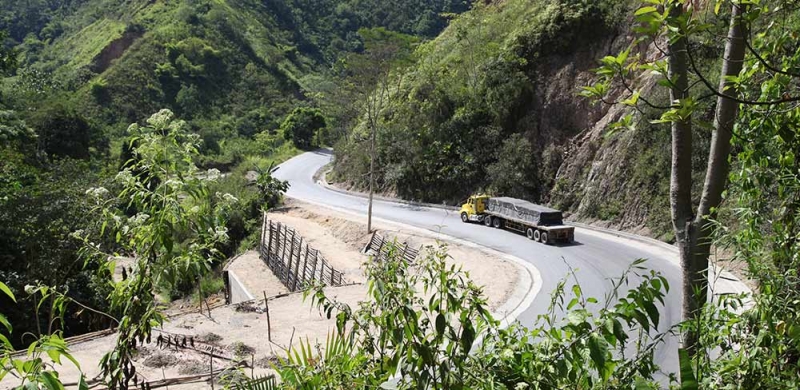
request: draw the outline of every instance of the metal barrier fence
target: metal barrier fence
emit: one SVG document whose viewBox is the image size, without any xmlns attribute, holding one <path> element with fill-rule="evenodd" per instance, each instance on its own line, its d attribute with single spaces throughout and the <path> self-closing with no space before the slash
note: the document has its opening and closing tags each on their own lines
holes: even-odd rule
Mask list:
<svg viewBox="0 0 800 390">
<path fill-rule="evenodd" d="M 296 291 L 303 288 L 314 280 L 329 286 L 339 286 L 345 283 L 342 272 L 335 270 L 322 256 L 318 250 L 311 248 L 295 230 L 279 222 L 269 221 L 265 212 L 262 227 L 262 233 L 259 253 L 261 258 L 290 291 Z"/>
<path fill-rule="evenodd" d="M 391 242 L 387 242 L 386 238 L 374 231 L 369 241 L 363 250 L 363 253 L 371 254 L 376 260 L 383 261 L 387 260 L 392 247 L 396 252 L 394 253 L 400 253 L 402 258 L 411 264 L 417 257 L 421 249 L 413 249 L 406 243 L 391 245 Z"/>
</svg>

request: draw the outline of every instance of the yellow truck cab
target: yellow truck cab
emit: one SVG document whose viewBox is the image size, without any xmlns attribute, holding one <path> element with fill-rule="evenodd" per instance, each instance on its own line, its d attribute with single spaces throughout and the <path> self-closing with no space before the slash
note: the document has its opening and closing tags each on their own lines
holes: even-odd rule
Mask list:
<svg viewBox="0 0 800 390">
<path fill-rule="evenodd" d="M 490 197 L 487 195 L 473 195 L 468 198 L 465 203 L 462 204 L 460 212 L 462 222 L 467 222 L 469 221 L 478 222 L 482 221 L 482 215 L 484 214 L 486 206 L 486 202 Z"/>
</svg>

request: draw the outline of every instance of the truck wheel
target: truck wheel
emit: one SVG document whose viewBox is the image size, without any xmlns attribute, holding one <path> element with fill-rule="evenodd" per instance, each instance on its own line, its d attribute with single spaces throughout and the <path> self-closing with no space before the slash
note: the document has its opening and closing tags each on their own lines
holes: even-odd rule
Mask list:
<svg viewBox="0 0 800 390">
<path fill-rule="evenodd" d="M 534 230 L 534 229 L 529 227 L 528 229 L 527 227 L 526 234 L 527 238 L 533 240 L 535 235 Z"/>
<path fill-rule="evenodd" d="M 468 214 L 466 212 L 462 212 L 461 214 L 461 218 L 462 222 L 467 223 L 469 219 Z"/>
<path fill-rule="evenodd" d="M 500 228 L 503 226 L 502 219 L 497 217 L 493 217 L 495 218 L 492 218 L 492 226 L 496 228 Z"/>
<path fill-rule="evenodd" d="M 538 230 L 534 230 L 533 235 L 533 240 L 536 241 L 540 241 L 540 231 Z"/>
<path fill-rule="evenodd" d="M 490 215 L 486 215 L 484 218 L 484 222 L 485 226 L 490 227 L 492 226 L 492 218 Z"/>
<path fill-rule="evenodd" d="M 548 244 L 548 234 L 546 232 L 542 232 L 540 236 L 541 242 L 545 244 Z"/>
</svg>

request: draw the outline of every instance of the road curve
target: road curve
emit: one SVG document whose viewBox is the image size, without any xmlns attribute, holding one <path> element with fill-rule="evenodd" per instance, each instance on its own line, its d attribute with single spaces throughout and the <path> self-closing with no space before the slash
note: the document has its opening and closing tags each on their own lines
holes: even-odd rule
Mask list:
<svg viewBox="0 0 800 390">
<path fill-rule="evenodd" d="M 661 312 L 660 330 L 664 331 L 681 320 L 681 294 L 680 290 L 681 274 L 676 254 L 661 246 L 576 227 L 574 244 L 562 246 L 548 246 L 528 240 L 524 235 L 488 228 L 480 224 L 463 224 L 456 212 L 437 208 L 424 207 L 376 199 L 373 204 L 373 215 L 379 218 L 430 230 L 475 243 L 528 261 L 538 269 L 543 283 L 541 290 L 528 308 L 516 318 L 525 326 L 533 325 L 538 314 L 546 312 L 550 299 L 550 293 L 559 281 L 567 275 L 570 268 L 574 269 L 585 296 L 595 297 L 601 301 L 610 289 L 610 278 L 619 277 L 634 260 L 642 258 L 648 259 L 646 266 L 661 273 L 669 281 L 671 288 Z M 318 170 L 332 160 L 332 152 L 325 150 L 303 153 L 283 163 L 274 174 L 276 178 L 289 181 L 290 185 L 287 196 L 295 199 L 337 208 L 366 215 L 368 202 L 364 198 L 326 189 L 314 181 L 313 177 Z M 678 343 L 676 338 L 672 337 L 656 352 L 656 359 L 664 373 L 678 372 L 677 352 Z"/>
</svg>

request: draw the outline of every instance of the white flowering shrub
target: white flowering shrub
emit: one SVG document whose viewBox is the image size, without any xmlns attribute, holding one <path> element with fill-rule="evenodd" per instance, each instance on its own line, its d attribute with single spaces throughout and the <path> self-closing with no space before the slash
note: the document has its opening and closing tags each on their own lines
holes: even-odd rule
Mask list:
<svg viewBox="0 0 800 390">
<path fill-rule="evenodd" d="M 153 298 L 156 286 L 181 286 L 190 285 L 211 270 L 212 264 L 223 256 L 219 249 L 228 239 L 226 224 L 228 212 L 239 200 L 227 193 L 210 192 L 208 185 L 222 176 L 218 170 L 199 172 L 192 159 L 198 154 L 199 136 L 188 132 L 184 122 L 176 119 L 170 110 L 162 110 L 148 118 L 145 125 L 132 124 L 128 129 L 131 139 L 132 157 L 114 179 L 121 190 L 112 196 L 106 188 L 91 188 L 86 194 L 97 202 L 97 210 L 104 216 L 100 233 L 114 243 L 114 248 L 105 248 L 91 242 L 85 236 L 83 254 L 88 261 L 102 262 L 101 272 L 109 273 L 110 263 L 119 254 L 134 257 L 137 263 L 126 279 L 116 282 L 106 275 L 115 288 L 108 298 L 112 308 L 121 318 L 116 349 L 101 360 L 103 373 L 110 387 L 125 388 L 133 376 L 132 355 L 138 345 L 150 338 L 151 329 L 163 323 L 164 317 Z"/>
</svg>

